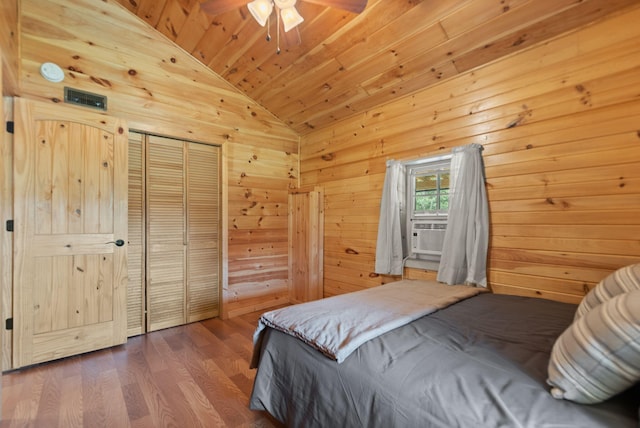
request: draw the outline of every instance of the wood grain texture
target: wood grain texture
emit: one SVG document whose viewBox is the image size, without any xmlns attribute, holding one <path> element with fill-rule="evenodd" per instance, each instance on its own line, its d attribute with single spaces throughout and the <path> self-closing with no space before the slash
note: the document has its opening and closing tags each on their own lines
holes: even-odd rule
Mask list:
<svg viewBox="0 0 640 428">
<path fill-rule="evenodd" d="M 230 160 L 227 164 L 229 200 L 228 281 L 223 291 L 225 316 L 232 316 L 261 309 L 288 302 L 288 190 L 298 187 L 298 157 L 294 154 L 244 145 L 236 144 L 225 147 Z"/>
<path fill-rule="evenodd" d="M 220 177 L 220 147 L 194 143 L 189 143 L 186 148 L 187 162 L 186 200 L 187 220 L 187 323 L 214 317 L 221 313 L 220 306 L 220 254 L 221 242 L 220 238 L 221 218 Z"/>
<path fill-rule="evenodd" d="M 108 96 L 109 114 L 126 118 L 130 127 L 140 131 L 215 144 L 236 141 L 293 152 L 297 152 L 297 136 L 270 113 L 191 57 L 170 41 L 113 1 L 99 3 L 83 0 L 28 0 L 20 3 L 23 23 L 21 30 L 22 93 L 52 101 L 63 99 L 62 85 L 46 82 L 39 74 L 40 64 L 45 61 L 57 62 L 65 71 L 66 81 L 76 88 Z"/>
<path fill-rule="evenodd" d="M 85 0 L 26 0 L 21 2 L 20 27 L 13 23 L 13 28 L 18 29 L 21 42 L 19 67 L 11 67 L 19 78 L 21 97 L 49 101 L 53 109 L 63 98 L 63 85 L 108 96 L 109 116 L 125 118 L 133 130 L 229 147 L 223 149 L 225 158 L 221 172 L 229 186 L 223 187 L 222 224 L 231 226 L 221 228 L 221 240 L 226 246 L 228 234 L 235 229 L 234 222 L 244 209 L 252 210 L 248 218 L 239 221 L 242 231 L 260 236 L 266 227 L 270 233 L 259 244 L 261 248 L 270 246 L 272 242 L 286 242 L 286 191 L 298 185 L 298 135 L 258 104 L 239 91 L 130 12 L 134 10 L 150 21 L 161 22 L 165 1 L 131 4 L 127 2 L 128 11 L 112 0 L 97 3 Z M 45 61 L 57 62 L 65 71 L 65 84 L 47 83 L 39 74 L 40 64 Z M 233 311 L 251 311 L 255 306 L 254 295 L 224 293 L 223 298 L 233 298 Z M 247 205 L 227 204 L 227 200 L 240 201 L 247 192 L 269 198 L 264 209 Z M 228 273 L 236 259 L 229 260 L 223 251 L 223 285 L 228 288 Z M 265 299 L 271 301 L 282 294 L 278 286 L 273 293 L 267 293 Z M 245 165 L 254 155 L 260 159 L 244 171 Z M 277 258 L 282 269 L 286 269 L 286 259 Z M 9 194 L 2 204 L 13 205 Z M 186 7 L 191 11 L 197 2 L 190 2 Z M 227 164 L 234 166 L 229 175 Z M 200 21 L 187 19 L 190 25 Z M 14 1 L 2 2 L 3 7 Z M 9 48 L 1 38 L 3 48 Z M 242 150 L 232 148 L 241 144 Z"/>
<path fill-rule="evenodd" d="M 183 324 L 186 320 L 186 286 L 187 282 L 186 249 L 186 216 L 185 197 L 186 163 L 184 157 L 184 141 L 155 136 L 148 136 L 146 167 L 146 221 L 147 227 L 146 236 L 147 330 L 151 331 Z"/>
<path fill-rule="evenodd" d="M 126 344 L 111 348 L 7 373 L 2 376 L 2 419 L 0 426 L 94 427 L 283 427 L 266 413 L 249 410 L 248 403 L 255 371 L 249 369 L 252 346 L 252 336 L 260 313 L 252 313 L 226 321 L 212 319 L 130 338 Z"/>
<path fill-rule="evenodd" d="M 343 119 L 363 114 L 375 107 L 427 88 L 486 64 L 523 51 L 637 5 L 636 0 L 557 0 L 553 2 L 530 0 L 431 0 L 427 1 L 369 0 L 363 13 L 357 14 L 304 1 L 297 2 L 296 7 L 306 20 L 294 31 L 282 34 L 281 53 L 276 53 L 276 31 L 272 21 L 271 31 L 274 41 L 265 42 L 267 30 L 259 26 L 247 11 L 246 3 L 215 15 L 204 13 L 195 1 L 175 0 L 136 0 L 133 6 L 130 0 L 115 0 L 267 109 L 299 134 L 306 135 L 322 128 L 332 128 Z"/>
<path fill-rule="evenodd" d="M 169 0 L 151 0 L 91 2 L 84 0 L 23 0 L 20 33 L 22 40 L 19 79 L 22 96 L 56 102 L 63 98 L 61 86 L 43 81 L 37 67 L 46 59 L 60 63 L 73 87 L 109 95 L 110 115 L 127 118 L 134 128 L 153 133 L 223 145 L 223 216 L 222 245 L 225 317 L 287 301 L 287 191 L 300 185 L 322 184 L 326 193 L 325 294 L 334 294 L 390 280 L 371 273 L 374 260 L 372 238 L 378 216 L 373 195 L 380 194 L 386 158 L 408 159 L 440 153 L 469 142 L 482 143 L 490 176 L 493 224 L 552 224 L 554 233 L 563 224 L 593 225 L 605 234 L 611 224 L 637 225 L 636 199 L 637 165 L 632 148 L 637 129 L 638 50 L 637 1 L 606 1 L 602 0 L 543 2 L 533 0 L 433 1 L 372 1 L 359 17 L 305 3 L 303 13 L 316 17 L 301 28 L 302 44 L 292 43 L 280 57 L 275 55 L 248 14 L 232 11 L 216 17 L 200 17 L 194 1 L 180 1 L 181 9 Z M 616 239 L 587 240 L 567 237 L 497 236 L 492 256 L 510 262 L 519 257 L 530 257 L 540 266 L 591 267 L 581 272 L 569 268 L 571 278 L 591 278 L 639 258 L 635 245 Z M 496 285 L 533 293 L 527 275 L 497 277 Z M 274 117 L 280 110 L 292 116 L 283 119 L 295 132 Z M 571 16 L 572 10 L 585 12 L 590 22 Z M 298 134 L 302 134 L 302 155 L 298 156 Z M 528 233 L 522 229 L 504 228 L 507 233 Z M 170 42 L 183 44 L 192 57 Z M 221 76 L 210 74 L 207 67 L 218 69 Z M 161 35 L 147 25 L 163 27 Z M 254 102 L 237 89 L 253 94 Z M 528 260 L 516 260 L 529 269 Z M 503 262 L 502 269 L 517 269 Z"/>
<path fill-rule="evenodd" d="M 14 268 L 14 292 L 13 296 L 15 324 L 13 346 L 13 366 L 19 367 L 123 343 L 126 337 L 126 247 L 117 249 L 112 243 L 117 239 L 127 239 L 126 221 L 127 213 L 127 132 L 122 121 L 92 112 L 79 113 L 67 108 L 61 108 L 51 111 L 45 103 L 21 99 L 16 102 L 16 126 L 13 170 L 15 203 Z"/>
<path fill-rule="evenodd" d="M 144 266 L 146 226 L 145 205 L 145 196 L 146 192 L 145 183 L 145 146 L 142 133 L 129 132 L 129 145 L 128 220 L 128 277 L 127 300 L 127 335 L 131 336 L 143 333 L 145 329 L 145 297 L 146 278 Z"/>
<path fill-rule="evenodd" d="M 132 202 L 129 215 L 130 242 L 130 276 L 128 303 L 129 336 L 213 317 L 220 314 L 220 223 L 221 216 L 219 147 L 210 145 L 132 132 L 130 139 L 130 189 L 129 198 Z"/>
<path fill-rule="evenodd" d="M 317 187 L 312 189 L 292 191 L 289 195 L 289 295 L 290 303 L 300 303 L 320 299 L 324 296 L 323 284 L 324 248 L 324 196 L 321 188 Z"/>
<path fill-rule="evenodd" d="M 0 5 L 0 47 L 0 57 L 2 61 L 2 90 L 1 94 L 4 96 L 10 96 L 18 93 L 19 85 L 20 64 L 19 47 L 19 0 L 5 0 Z"/>
<path fill-rule="evenodd" d="M 2 315 L 6 318 L 13 317 L 13 291 L 12 287 L 13 281 L 13 233 L 7 231 L 6 227 L 0 229 L 0 282 L 2 298 Z M 3 218 L 8 219 L 13 218 L 13 173 L 12 169 L 13 149 L 13 134 L 8 133 L 5 127 L 2 131 L 2 144 L 0 148 L 2 155 L 2 170 L 0 177 L 2 184 L 0 188 L 0 208 Z M 12 350 L 13 334 L 11 330 L 2 329 L 2 370 L 6 370 L 12 367 Z M 13 102 L 11 98 L 5 96 L 2 101 L 3 119 L 8 120 L 13 120 Z"/>
<path fill-rule="evenodd" d="M 323 185 L 325 192 L 325 296 L 376 286 L 396 278 L 373 274 L 381 189 L 386 159 L 408 160 L 448 152 L 454 147 L 476 142 L 483 145 L 490 210 L 489 281 L 495 292 L 543 297 L 575 303 L 611 270 L 640 261 L 640 247 L 635 237 L 640 231 L 640 160 L 638 124 L 640 117 L 639 87 L 640 53 L 638 42 L 640 30 L 633 25 L 640 17 L 640 9 L 636 8 L 490 64 L 401 99 L 377 107 L 356 118 L 337 122 L 334 126 L 304 135 L 300 147 L 302 186 Z M 544 7 L 538 2 L 524 2 L 522 8 Z M 407 276 L 414 277 L 417 273 L 408 269 Z"/>
</svg>

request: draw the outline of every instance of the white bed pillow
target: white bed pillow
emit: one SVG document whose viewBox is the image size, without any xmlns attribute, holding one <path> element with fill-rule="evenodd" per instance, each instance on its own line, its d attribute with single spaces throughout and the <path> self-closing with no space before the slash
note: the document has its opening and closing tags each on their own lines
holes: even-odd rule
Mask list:
<svg viewBox="0 0 640 428">
<path fill-rule="evenodd" d="M 583 298 L 576 311 L 574 321 L 581 317 L 593 308 L 619 294 L 634 290 L 640 289 L 640 263 L 620 268 L 603 279 Z"/>
<path fill-rule="evenodd" d="M 548 384 L 552 386 L 551 393 L 555 398 L 590 404 L 601 402 L 625 390 L 640 380 L 640 289 L 616 296 L 597 306 L 575 321 L 560 335 L 553 347 L 548 369 Z"/>
</svg>

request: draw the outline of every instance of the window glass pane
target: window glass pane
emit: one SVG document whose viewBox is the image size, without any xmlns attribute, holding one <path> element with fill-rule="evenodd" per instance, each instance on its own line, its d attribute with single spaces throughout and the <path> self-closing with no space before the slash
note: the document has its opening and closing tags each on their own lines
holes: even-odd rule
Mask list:
<svg viewBox="0 0 640 428">
<path fill-rule="evenodd" d="M 439 174 L 440 180 L 440 188 L 443 189 L 447 189 L 447 191 L 450 187 L 450 173 L 448 172 L 444 172 Z"/>
<path fill-rule="evenodd" d="M 442 210 L 448 210 L 449 206 L 449 189 L 443 189 L 440 194 L 439 202 L 440 200 L 439 208 Z"/>
<path fill-rule="evenodd" d="M 439 209 L 444 210 L 448 210 L 449 202 L 449 190 L 450 176 L 449 172 L 444 172 L 439 174 L 440 182 L 440 192 L 439 205 Z"/>
<path fill-rule="evenodd" d="M 438 201 L 438 178 L 436 174 L 431 174 L 429 175 L 415 176 L 415 211 L 427 211 L 437 209 Z"/>
<path fill-rule="evenodd" d="M 426 192 L 422 193 L 416 193 L 415 198 L 415 211 L 428 211 L 437 209 L 438 202 L 438 198 L 437 193 L 433 192 Z"/>
<path fill-rule="evenodd" d="M 427 190 L 437 190 L 438 186 L 437 180 L 438 176 L 435 174 L 428 175 L 416 176 L 415 181 L 415 185 L 416 193 Z"/>
<path fill-rule="evenodd" d="M 449 187 L 449 171 L 439 171 L 433 173 L 414 176 L 415 183 L 414 204 L 414 211 L 426 213 L 440 211 L 445 211 L 448 209 Z"/>
</svg>

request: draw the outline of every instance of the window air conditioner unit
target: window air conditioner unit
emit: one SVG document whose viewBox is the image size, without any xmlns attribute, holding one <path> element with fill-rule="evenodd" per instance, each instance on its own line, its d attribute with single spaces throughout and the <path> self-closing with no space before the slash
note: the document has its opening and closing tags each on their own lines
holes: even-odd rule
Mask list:
<svg viewBox="0 0 640 428">
<path fill-rule="evenodd" d="M 412 235 L 411 246 L 413 254 L 441 255 L 445 232 L 447 225 L 447 221 L 421 220 L 414 220 L 412 223 Z"/>
</svg>

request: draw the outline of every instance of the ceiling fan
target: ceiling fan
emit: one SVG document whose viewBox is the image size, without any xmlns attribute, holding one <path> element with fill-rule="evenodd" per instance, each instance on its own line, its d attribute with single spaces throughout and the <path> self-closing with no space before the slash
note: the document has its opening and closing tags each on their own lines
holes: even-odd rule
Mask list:
<svg viewBox="0 0 640 428">
<path fill-rule="evenodd" d="M 246 4 L 251 14 L 261 26 L 265 26 L 273 10 L 274 6 L 278 9 L 280 13 L 275 12 L 278 19 L 282 18 L 284 26 L 284 31 L 286 32 L 300 24 L 304 20 L 295 8 L 296 0 L 255 0 L 248 2 L 248 0 L 208 0 L 201 3 L 201 8 L 206 14 L 217 15 L 229 11 L 242 6 Z M 339 9 L 355 13 L 359 13 L 363 11 L 367 4 L 367 0 L 301 0 L 306 2 Z"/>
</svg>

